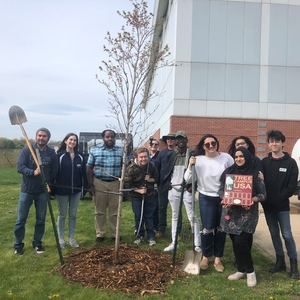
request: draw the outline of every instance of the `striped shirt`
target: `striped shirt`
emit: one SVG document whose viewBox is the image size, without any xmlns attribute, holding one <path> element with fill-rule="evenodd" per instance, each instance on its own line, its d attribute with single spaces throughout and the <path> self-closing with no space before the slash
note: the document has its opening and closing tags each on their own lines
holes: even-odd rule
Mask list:
<svg viewBox="0 0 300 300">
<path fill-rule="evenodd" d="M 103 144 L 102 146 L 96 146 L 92 148 L 89 154 L 87 165 L 94 168 L 93 171 L 95 177 L 105 180 L 112 180 L 114 176 L 120 178 L 122 170 L 122 160 L 123 150 L 120 146 L 115 146 L 111 149 L 105 148 Z"/>
</svg>

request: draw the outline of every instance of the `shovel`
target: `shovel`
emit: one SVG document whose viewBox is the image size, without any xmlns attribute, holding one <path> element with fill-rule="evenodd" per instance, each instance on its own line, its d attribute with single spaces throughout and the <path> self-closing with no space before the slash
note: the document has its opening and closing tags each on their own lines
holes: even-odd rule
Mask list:
<svg viewBox="0 0 300 300">
<path fill-rule="evenodd" d="M 14 125 L 18 124 L 20 127 L 24 137 L 27 145 L 30 151 L 36 165 L 39 166 L 39 164 L 34 151 L 31 144 L 29 140 L 22 124 L 23 123 L 27 122 L 27 119 L 23 110 L 23 109 L 18 106 L 12 106 L 9 110 L 9 117 L 12 125 Z"/>
<path fill-rule="evenodd" d="M 192 208 L 193 212 L 192 217 L 192 230 L 191 228 L 192 236 L 192 244 L 193 250 L 186 250 L 185 255 L 185 257 L 182 269 L 186 272 L 191 274 L 198 275 L 200 274 L 200 264 L 202 256 L 202 253 L 199 253 L 194 250 L 195 248 L 194 238 L 195 216 L 196 215 L 195 208 L 195 179 L 196 181 L 195 174 L 195 165 L 192 165 Z"/>
<path fill-rule="evenodd" d="M 9 110 L 9 117 L 12 125 L 16 125 L 17 124 L 19 125 L 21 129 L 27 145 L 34 160 L 35 164 L 39 167 L 40 167 L 42 180 L 43 182 L 46 195 L 52 223 L 55 235 L 56 242 L 60 259 L 61 265 L 65 264 L 64 263 L 64 262 L 61 250 L 59 243 L 58 235 L 53 212 L 48 189 L 49 187 L 46 181 L 43 169 L 42 163 L 40 157 L 39 151 L 37 148 L 36 154 L 34 151 L 25 131 L 22 124 L 23 123 L 27 122 L 27 119 L 23 110 L 23 109 L 17 106 L 12 106 Z"/>
</svg>

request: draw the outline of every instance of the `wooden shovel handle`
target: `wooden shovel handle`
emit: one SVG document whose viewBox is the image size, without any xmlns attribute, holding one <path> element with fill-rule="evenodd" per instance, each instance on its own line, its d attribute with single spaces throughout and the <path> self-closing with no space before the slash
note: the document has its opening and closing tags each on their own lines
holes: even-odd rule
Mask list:
<svg viewBox="0 0 300 300">
<path fill-rule="evenodd" d="M 40 166 L 35 153 L 29 140 L 27 136 L 25 134 L 24 137 L 26 141 L 28 147 L 30 151 L 32 156 L 33 156 L 34 161 L 38 167 Z"/>
<path fill-rule="evenodd" d="M 38 159 L 37 158 L 36 154 L 33 149 L 31 144 L 23 127 L 21 123 L 19 123 L 20 126 L 24 137 L 26 141 L 26 143 L 29 149 L 34 160 L 34 161 L 38 167 L 42 168 L 42 162 L 39 163 Z M 45 182 L 47 189 L 50 194 L 51 190 L 47 182 Z"/>
</svg>

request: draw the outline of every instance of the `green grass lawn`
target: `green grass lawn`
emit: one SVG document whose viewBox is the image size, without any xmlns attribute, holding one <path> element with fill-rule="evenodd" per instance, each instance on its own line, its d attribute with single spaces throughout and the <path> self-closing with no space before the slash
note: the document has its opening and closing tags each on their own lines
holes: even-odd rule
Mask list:
<svg viewBox="0 0 300 300">
<path fill-rule="evenodd" d="M 228 237 L 223 261 L 226 270 L 223 274 L 215 272 L 212 262 L 207 270 L 198 276 L 189 275 L 185 278 L 172 281 L 167 288 L 168 295 L 153 295 L 139 296 L 113 292 L 109 290 L 100 290 L 92 287 L 84 288 L 80 285 L 68 283 L 55 269 L 60 266 L 60 262 L 49 212 L 47 216 L 46 232 L 43 241 L 46 250 L 44 254 L 35 254 L 31 246 L 35 218 L 34 214 L 35 208 L 31 209 L 26 228 L 24 255 L 20 257 L 13 254 L 14 235 L 13 230 L 16 219 L 16 212 L 21 180 L 21 175 L 16 172 L 15 168 L 0 168 L 0 210 L 1 214 L 0 223 L 1 232 L 0 243 L 1 258 L 0 263 L 0 299 L 12 299 L 17 300 L 32 299 L 122 299 L 187 299 L 191 300 L 196 299 L 300 299 L 300 282 L 289 278 L 285 273 L 272 274 L 268 271 L 273 262 L 253 246 L 253 255 L 258 284 L 255 288 L 247 288 L 246 280 L 230 281 L 226 278 L 236 271 L 232 263 L 234 259 L 230 241 Z M 93 246 L 95 239 L 95 234 L 93 218 L 93 204 L 90 198 L 86 198 L 79 203 L 76 239 L 82 248 Z M 133 215 L 130 202 L 126 200 L 123 204 L 121 227 L 122 243 L 133 245 L 134 238 L 133 231 Z M 184 240 L 180 245 L 177 257 L 178 262 L 183 262 L 185 250 L 191 250 L 191 240 Z M 170 243 L 170 225 L 167 235 L 157 241 L 156 249 L 162 250 Z M 51 201 L 56 219 L 57 213 L 57 205 L 55 200 Z M 62 250 L 64 256 L 73 251 L 69 246 Z M 106 239 L 104 245 L 113 245 L 110 239 Z M 148 244 L 144 243 L 140 248 L 149 248 Z"/>
</svg>

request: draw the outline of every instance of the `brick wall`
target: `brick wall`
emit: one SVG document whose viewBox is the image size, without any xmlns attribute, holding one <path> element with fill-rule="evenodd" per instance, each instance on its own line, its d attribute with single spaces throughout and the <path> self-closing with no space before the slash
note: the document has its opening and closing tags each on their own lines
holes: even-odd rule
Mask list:
<svg viewBox="0 0 300 300">
<path fill-rule="evenodd" d="M 282 131 L 286 138 L 284 150 L 290 154 L 291 154 L 294 145 L 300 137 L 300 121 L 273 120 L 243 119 L 216 118 L 194 117 L 188 117 L 172 116 L 170 119 L 170 131 L 184 130 L 187 132 L 189 141 L 188 145 L 193 148 L 197 145 L 204 134 L 210 133 L 216 136 L 220 143 L 220 151 L 226 152 L 232 140 L 236 137 L 242 135 L 249 137 L 255 146 L 256 150 L 256 155 L 262 157 L 266 156 L 269 151 L 266 139 L 266 134 L 268 131 L 273 129 Z M 153 137 L 160 138 L 158 130 Z M 163 142 L 161 144 L 160 151 L 164 148 Z"/>
</svg>

